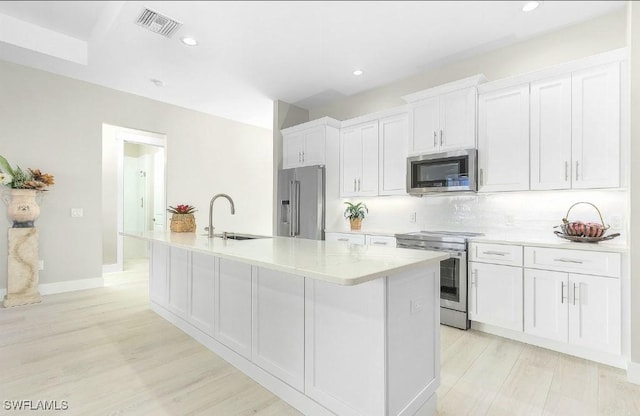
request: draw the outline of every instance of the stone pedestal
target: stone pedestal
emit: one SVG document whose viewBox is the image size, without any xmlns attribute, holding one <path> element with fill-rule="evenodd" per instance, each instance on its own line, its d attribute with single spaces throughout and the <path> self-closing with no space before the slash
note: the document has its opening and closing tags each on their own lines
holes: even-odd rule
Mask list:
<svg viewBox="0 0 640 416">
<path fill-rule="evenodd" d="M 8 266 L 7 293 L 4 299 L 4 307 L 8 307 L 17 306 L 41 302 L 41 298 L 38 288 L 39 272 L 38 255 L 38 230 L 34 227 L 28 228 L 9 228 L 8 233 Z"/>
</svg>

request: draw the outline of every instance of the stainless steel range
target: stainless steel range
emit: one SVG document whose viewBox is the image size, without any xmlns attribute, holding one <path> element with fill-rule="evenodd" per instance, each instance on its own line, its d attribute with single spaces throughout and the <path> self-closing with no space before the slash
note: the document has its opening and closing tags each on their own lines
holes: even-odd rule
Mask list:
<svg viewBox="0 0 640 416">
<path fill-rule="evenodd" d="M 440 273 L 441 290 L 440 299 L 441 323 L 462 329 L 469 329 L 467 302 L 467 239 L 470 237 L 483 235 L 479 233 L 455 232 L 439 231 L 421 231 L 404 234 L 396 234 L 397 247 L 438 251 L 443 251 L 449 254 L 450 258 L 441 262 Z"/>
</svg>

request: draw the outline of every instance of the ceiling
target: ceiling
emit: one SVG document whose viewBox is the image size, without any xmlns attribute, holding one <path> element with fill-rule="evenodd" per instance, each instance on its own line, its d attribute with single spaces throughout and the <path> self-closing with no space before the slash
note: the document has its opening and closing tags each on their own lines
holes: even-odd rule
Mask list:
<svg viewBox="0 0 640 416">
<path fill-rule="evenodd" d="M 311 108 L 419 73 L 452 57 L 467 56 L 518 41 L 620 9 L 625 6 L 625 1 L 545 1 L 536 11 L 522 13 L 523 1 L 193 1 L 0 1 L 0 59 L 36 68 L 169 103 L 270 129 L 272 125 L 272 102 L 277 99 Z M 145 6 L 184 24 L 170 39 L 134 24 Z M 188 35 L 200 41 L 197 47 L 185 46 L 179 39 Z M 352 72 L 359 68 L 365 72 L 356 78 Z M 164 86 L 157 86 L 150 80 L 159 80 Z"/>
</svg>

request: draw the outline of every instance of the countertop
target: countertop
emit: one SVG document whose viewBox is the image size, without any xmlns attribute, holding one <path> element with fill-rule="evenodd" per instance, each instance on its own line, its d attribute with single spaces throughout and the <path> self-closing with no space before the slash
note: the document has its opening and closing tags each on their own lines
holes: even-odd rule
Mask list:
<svg viewBox="0 0 640 416">
<path fill-rule="evenodd" d="M 401 249 L 388 247 L 366 246 L 284 237 L 277 237 L 240 241 L 217 238 L 210 239 L 206 236 L 193 233 L 177 233 L 153 231 L 145 232 L 123 232 L 123 236 L 167 244 L 171 246 L 243 262 L 258 266 L 342 285 L 355 285 L 417 267 L 447 259 L 449 254 L 441 252 Z"/>
</svg>

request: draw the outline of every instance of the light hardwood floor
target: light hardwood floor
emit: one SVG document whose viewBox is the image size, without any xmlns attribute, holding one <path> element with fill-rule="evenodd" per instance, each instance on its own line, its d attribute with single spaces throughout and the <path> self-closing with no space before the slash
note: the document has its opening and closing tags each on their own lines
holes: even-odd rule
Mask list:
<svg viewBox="0 0 640 416">
<path fill-rule="evenodd" d="M 198 415 L 233 416 L 237 415 L 284 416 L 301 414 L 157 315 L 149 309 L 147 291 L 148 274 L 145 262 L 134 262 L 126 273 L 107 275 L 105 288 L 46 296 L 42 304 L 0 310 L 0 414 L 131 415 Z M 625 371 L 474 331 L 462 331 L 441 326 L 442 383 L 438 391 L 438 415 L 553 415 L 564 416 L 613 415 L 640 415 L 640 386 L 627 383 Z M 66 411 L 10 411 L 4 409 L 4 400 L 67 400 L 70 408 Z"/>
</svg>

